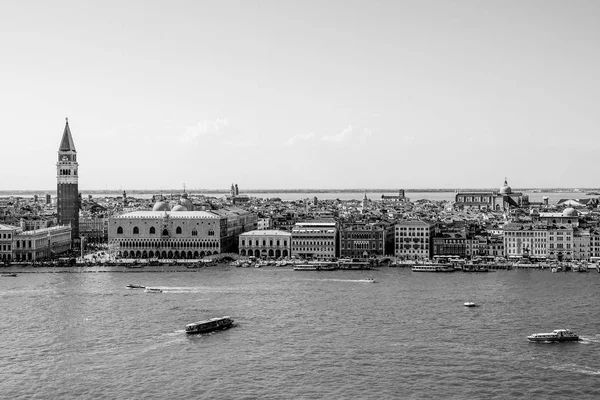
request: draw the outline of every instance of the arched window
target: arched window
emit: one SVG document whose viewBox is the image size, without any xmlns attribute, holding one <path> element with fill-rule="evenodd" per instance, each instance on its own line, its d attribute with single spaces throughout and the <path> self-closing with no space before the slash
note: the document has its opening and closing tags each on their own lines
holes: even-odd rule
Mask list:
<svg viewBox="0 0 600 400">
<path fill-rule="evenodd" d="M 167 229 L 165 229 L 162 231 L 162 235 L 164 236 L 168 236 L 169 234 Z"/>
<path fill-rule="evenodd" d="M 136 235 L 134 234 L 139 234 L 139 229 L 138 227 L 134 227 L 133 230 L 133 234 Z"/>
<path fill-rule="evenodd" d="M 198 230 L 194 229 L 192 231 L 192 236 L 197 236 L 197 231 Z"/>
<path fill-rule="evenodd" d="M 214 230 L 210 229 L 208 232 L 209 237 L 210 236 L 214 236 Z"/>
<path fill-rule="evenodd" d="M 151 234 L 155 234 L 155 229 L 154 227 L 150 227 L 149 233 Z"/>
<path fill-rule="evenodd" d="M 177 227 L 176 230 L 176 234 L 182 234 L 182 230 L 181 227 Z"/>
<path fill-rule="evenodd" d="M 117 229 L 117 234 L 123 234 L 123 228 L 119 226 Z"/>
</svg>

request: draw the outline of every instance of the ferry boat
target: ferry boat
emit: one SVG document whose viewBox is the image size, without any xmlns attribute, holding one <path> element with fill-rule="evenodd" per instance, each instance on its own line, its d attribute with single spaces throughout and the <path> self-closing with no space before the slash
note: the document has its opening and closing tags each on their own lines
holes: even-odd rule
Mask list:
<svg viewBox="0 0 600 400">
<path fill-rule="evenodd" d="M 376 282 L 373 278 L 363 278 L 365 279 L 360 279 L 356 281 L 358 282 L 372 283 L 376 283 Z"/>
<path fill-rule="evenodd" d="M 129 289 L 145 289 L 146 287 L 142 285 L 134 284 L 128 284 L 126 287 Z"/>
<path fill-rule="evenodd" d="M 144 291 L 146 293 L 162 293 L 163 291 L 161 289 L 157 288 L 146 287 Z"/>
<path fill-rule="evenodd" d="M 533 334 L 527 337 L 528 341 L 539 342 L 555 342 L 578 341 L 580 337 L 571 331 L 567 329 L 557 329 L 550 333 L 541 333 Z"/>
<path fill-rule="evenodd" d="M 454 272 L 454 267 L 449 265 L 416 265 L 410 268 L 414 272 Z"/>
<path fill-rule="evenodd" d="M 217 330 L 222 330 L 227 329 L 233 326 L 233 319 L 227 315 L 223 317 L 210 319 L 187 324 L 185 330 L 187 334 L 194 334 L 205 333 Z"/>
</svg>

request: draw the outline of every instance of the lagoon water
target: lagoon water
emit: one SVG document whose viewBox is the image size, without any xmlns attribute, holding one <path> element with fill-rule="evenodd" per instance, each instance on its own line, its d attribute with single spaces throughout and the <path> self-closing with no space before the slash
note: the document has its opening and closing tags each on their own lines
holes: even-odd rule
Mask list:
<svg viewBox="0 0 600 400">
<path fill-rule="evenodd" d="M 412 273 L 408 268 L 385 268 L 369 271 L 294 271 L 289 268 L 237 268 L 223 265 L 183 273 L 100 273 L 20 274 L 15 278 L 0 278 L 1 321 L 0 330 L 0 394 L 6 399 L 122 399 L 207 398 L 232 399 L 353 399 L 434 398 L 478 399 L 491 398 L 600 399 L 600 273 L 551 273 L 547 271 L 502 271 L 479 274 L 448 274 Z M 238 325 L 230 330 L 202 335 L 185 335 L 185 323 L 222 315 L 232 316 Z M 579 343 L 528 343 L 527 334 L 568 327 L 583 337 Z M 124 288 L 129 282 L 164 288 L 164 294 L 152 294 Z M 475 301 L 480 307 L 464 308 L 464 301 Z M 357 282 L 366 277 L 376 278 L 377 283 Z"/>
</svg>

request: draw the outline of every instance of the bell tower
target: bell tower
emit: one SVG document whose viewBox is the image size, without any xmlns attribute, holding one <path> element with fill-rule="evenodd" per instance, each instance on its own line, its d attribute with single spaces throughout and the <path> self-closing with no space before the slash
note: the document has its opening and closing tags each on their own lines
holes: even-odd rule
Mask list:
<svg viewBox="0 0 600 400">
<path fill-rule="evenodd" d="M 78 175 L 78 165 L 76 152 L 67 117 L 66 122 L 61 142 L 58 150 L 57 175 L 57 203 L 58 225 L 71 225 L 71 238 L 72 242 L 79 242 L 79 208 Z"/>
</svg>

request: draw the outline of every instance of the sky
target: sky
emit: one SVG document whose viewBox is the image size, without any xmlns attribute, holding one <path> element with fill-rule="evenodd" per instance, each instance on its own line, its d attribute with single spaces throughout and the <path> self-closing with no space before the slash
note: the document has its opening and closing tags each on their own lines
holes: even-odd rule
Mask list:
<svg viewBox="0 0 600 400">
<path fill-rule="evenodd" d="M 226 189 L 235 182 L 243 189 L 442 188 L 500 188 L 506 176 L 511 187 L 599 187 L 598 170 L 600 105 L 600 1 L 506 0 L 274 1 L 139 1 L 39 1 L 3 0 L 0 4 L 0 92 L 1 150 L 0 190 L 55 189 L 57 152 L 67 116 L 79 158 L 79 190 L 133 189 Z"/>
</svg>

